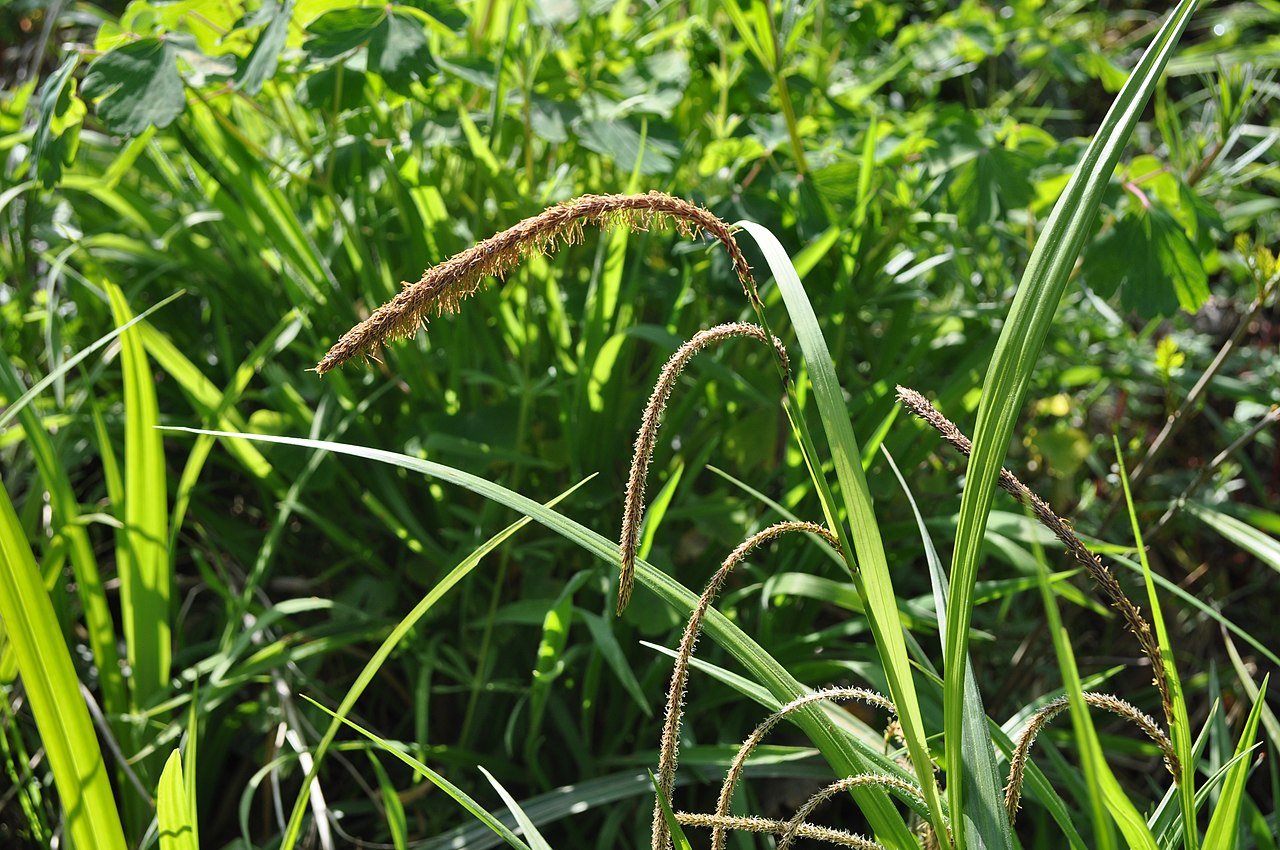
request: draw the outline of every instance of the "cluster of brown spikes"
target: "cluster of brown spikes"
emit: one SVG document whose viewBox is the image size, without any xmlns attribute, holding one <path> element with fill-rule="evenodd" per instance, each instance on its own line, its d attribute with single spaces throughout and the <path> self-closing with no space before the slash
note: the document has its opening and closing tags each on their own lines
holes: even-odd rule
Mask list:
<svg viewBox="0 0 1280 850">
<path fill-rule="evenodd" d="M 668 225 L 690 239 L 705 232 L 722 244 L 753 308 L 761 306 L 750 269 L 728 225 L 701 207 L 659 192 L 638 195 L 587 195 L 552 207 L 436 265 L 340 338 L 315 368 L 321 375 L 355 358 L 366 358 L 388 341 L 410 335 L 431 317 L 454 311 L 490 277 L 502 277 L 530 254 L 545 254 L 582 240 L 585 226 L 641 230 Z M 896 714 L 889 698 L 862 688 L 834 688 L 801 696 L 770 716 L 745 740 L 726 775 L 715 814 L 676 814 L 681 825 L 711 828 L 713 850 L 723 850 L 729 829 L 774 834 L 784 850 L 798 837 L 864 850 L 880 850 L 881 846 L 870 838 L 807 823 L 808 816 L 832 795 L 858 787 L 882 787 L 915 808 L 924 808 L 918 785 L 903 776 L 869 773 L 839 779 L 814 795 L 787 821 L 730 815 L 729 804 L 749 757 L 766 734 L 785 718 L 816 703 L 859 700 Z M 644 413 L 629 476 L 620 545 L 621 561 L 618 608 L 621 614 L 631 594 L 638 537 L 644 511 L 644 485 L 663 411 L 682 370 L 701 349 L 734 337 L 751 337 L 773 348 L 785 380 L 789 380 L 789 362 L 781 342 L 756 324 L 730 323 L 699 332 L 679 349 L 665 365 Z M 735 549 L 708 583 L 686 626 L 673 672 L 660 751 L 658 790 L 669 801 L 674 790 L 680 724 L 690 665 L 703 619 L 732 569 L 758 547 L 792 531 L 803 532 L 838 549 L 838 541 L 828 528 L 810 522 L 784 522 L 762 530 Z M 1084 546 L 1068 523 L 1008 471 L 1002 468 L 998 484 L 1025 505 L 1073 554 L 1124 618 L 1150 660 L 1167 723 L 1172 723 L 1172 702 L 1163 657 L 1146 620 L 1101 560 Z M 1070 705 L 1064 697 L 1042 706 L 1019 736 L 1011 762 L 1005 802 L 1010 823 L 1014 822 L 1030 747 L 1043 727 Z M 1110 695 L 1085 693 L 1085 704 L 1109 711 L 1134 723 L 1156 743 L 1175 778 L 1179 775 L 1176 754 L 1160 724 L 1125 701 Z M 965 455 L 971 452 L 971 441 L 917 392 L 899 386 L 898 400 Z M 670 846 L 670 834 L 659 804 L 654 815 L 653 848 L 662 850 Z M 926 822 L 920 837 L 925 848 L 938 846 L 938 837 Z"/>
</svg>

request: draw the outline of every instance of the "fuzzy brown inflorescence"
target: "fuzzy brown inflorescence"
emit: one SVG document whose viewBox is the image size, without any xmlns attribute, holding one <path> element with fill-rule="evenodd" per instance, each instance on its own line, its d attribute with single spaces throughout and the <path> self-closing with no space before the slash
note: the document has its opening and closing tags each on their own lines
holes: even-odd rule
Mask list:
<svg viewBox="0 0 1280 850">
<path fill-rule="evenodd" d="M 457 311 L 460 302 L 475 293 L 488 277 L 501 277 L 532 253 L 549 254 L 561 245 L 581 242 L 585 225 L 599 228 L 622 227 L 641 231 L 657 226 L 671 226 L 690 239 L 704 232 L 718 240 L 727 251 L 735 273 L 753 305 L 759 302 L 752 272 L 728 225 L 703 207 L 659 192 L 629 195 L 586 195 L 551 207 L 463 251 L 427 270 L 417 282 L 406 283 L 400 293 L 342 336 L 315 368 L 321 375 L 355 358 L 366 357 L 385 342 L 410 336 L 431 317 Z"/>
<path fill-rule="evenodd" d="M 896 793 L 902 797 L 909 798 L 920 806 L 924 806 L 923 796 L 918 788 L 906 781 L 887 774 L 867 773 L 843 778 L 830 784 L 815 794 L 799 808 L 787 825 L 787 829 L 778 843 L 778 850 L 787 850 L 799 833 L 801 827 L 816 808 L 837 794 L 859 787 L 877 786 Z"/>
<path fill-rule="evenodd" d="M 772 343 L 785 374 L 789 374 L 789 363 L 785 348 L 779 339 L 770 336 L 759 326 L 748 323 L 726 323 L 699 332 L 678 348 L 664 365 L 645 408 L 634 446 L 633 460 L 630 467 L 624 503 L 624 513 L 619 543 L 621 563 L 617 605 L 617 614 L 621 615 L 629 603 L 633 588 L 639 533 L 643 522 L 645 487 L 648 469 L 653 455 L 662 416 L 676 383 L 688 363 L 707 346 L 737 337 L 754 338 L 767 345 Z"/>
<path fill-rule="evenodd" d="M 732 798 L 750 756 L 772 729 L 783 720 L 800 710 L 819 702 L 829 701 L 835 703 L 858 701 L 877 707 L 896 715 L 896 707 L 889 698 L 873 690 L 857 687 L 830 687 L 801 696 L 782 706 L 758 725 L 746 739 L 731 763 L 719 794 L 715 816 L 721 819 L 728 818 Z M 727 826 L 719 824 L 712 824 L 712 850 L 724 850 L 727 839 Z"/>
<path fill-rule="evenodd" d="M 669 689 L 661 741 L 657 784 L 659 792 L 669 801 L 674 788 L 678 757 L 679 735 L 689 669 L 704 618 L 730 573 L 757 548 L 785 534 L 796 532 L 816 535 L 838 550 L 839 542 L 828 529 L 815 523 L 792 521 L 774 524 L 756 533 L 743 542 L 727 557 L 708 583 L 691 614 L 680 643 Z M 670 837 L 660 799 L 655 801 L 652 837 L 654 850 L 666 850 Z"/>
<path fill-rule="evenodd" d="M 1114 576 L 1097 555 L 1087 548 L 1064 519 L 1060 517 L 1040 498 L 1008 470 L 1002 467 L 998 479 L 999 486 L 1023 504 L 1029 506 L 1035 518 L 1055 535 L 1102 590 L 1113 607 L 1119 611 L 1152 665 L 1153 681 L 1161 696 L 1162 709 L 1167 725 L 1172 727 L 1174 720 L 1172 696 L 1162 653 L 1150 627 L 1138 606 L 1127 596 Z M 942 414 L 921 394 L 906 387 L 897 386 L 897 398 L 908 410 L 931 426 L 949 443 L 967 457 L 971 454 L 972 444 L 959 428 Z M 1169 766 L 1175 777 L 1180 777 L 1178 760 L 1171 750 L 1167 754 Z"/>
<path fill-rule="evenodd" d="M 707 827 L 723 830 L 738 830 L 784 836 L 790 827 L 789 822 L 752 816 L 725 816 L 678 812 L 675 817 L 684 826 Z M 795 836 L 861 850 L 884 850 L 883 846 L 871 839 L 843 830 L 802 823 L 795 832 Z"/>
<path fill-rule="evenodd" d="M 1018 740 L 1010 762 L 1010 773 L 1005 792 L 1005 806 L 1010 826 L 1015 822 L 1018 809 L 1029 751 L 1037 736 L 1051 720 L 1070 707 L 1070 699 L 1064 696 L 1043 705 L 1032 718 Z M 1177 775 L 1175 767 L 1177 760 L 1171 742 L 1155 720 L 1126 701 L 1112 695 L 1085 691 L 1083 695 L 1086 705 L 1105 710 L 1134 723 L 1154 742 L 1161 751 L 1169 770 Z"/>
</svg>

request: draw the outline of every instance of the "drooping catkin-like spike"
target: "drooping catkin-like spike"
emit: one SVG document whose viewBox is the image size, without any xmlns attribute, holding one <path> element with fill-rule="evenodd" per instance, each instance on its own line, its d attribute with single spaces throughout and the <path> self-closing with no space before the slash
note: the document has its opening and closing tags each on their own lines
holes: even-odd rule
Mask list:
<svg viewBox="0 0 1280 850">
<path fill-rule="evenodd" d="M 789 361 L 783 343 L 753 323 L 725 323 L 698 332 L 676 350 L 663 367 L 645 408 L 634 446 L 633 459 L 630 467 L 624 503 L 624 513 L 620 538 L 621 564 L 616 614 L 621 615 L 629 603 L 633 588 L 639 533 L 643 521 L 645 486 L 662 416 L 676 383 L 688 363 L 706 347 L 736 337 L 754 338 L 767 345 L 772 344 L 786 374 L 789 375 Z"/>
<path fill-rule="evenodd" d="M 678 822 L 685 826 L 718 828 L 724 830 L 738 830 L 782 836 L 790 828 L 787 822 L 759 817 L 724 816 L 680 812 L 675 814 Z M 871 839 L 843 830 L 802 823 L 795 834 L 800 837 L 863 850 L 884 850 L 883 846 Z"/>
<path fill-rule="evenodd" d="M 659 755 L 658 791 L 670 802 L 675 783 L 675 777 L 678 760 L 679 736 L 689 669 L 705 615 L 731 572 L 755 549 L 785 534 L 796 532 L 817 535 L 835 548 L 839 548 L 839 541 L 826 527 L 810 522 L 789 521 L 772 525 L 754 534 L 733 550 L 707 584 L 689 618 L 679 646 L 669 689 Z M 653 821 L 653 850 L 666 850 L 670 837 L 660 799 L 655 801 Z"/>
<path fill-rule="evenodd" d="M 1064 696 L 1047 703 L 1036 712 L 1019 738 L 1010 761 L 1010 773 L 1005 792 L 1005 805 L 1010 826 L 1014 824 L 1019 806 L 1022 787 L 1030 749 L 1038 735 L 1049 722 L 1071 706 L 1069 698 Z M 1108 711 L 1134 723 L 1159 747 L 1169 770 L 1177 777 L 1176 767 L 1177 761 L 1171 742 L 1156 721 L 1127 702 L 1112 695 L 1085 691 L 1083 697 L 1087 705 Z"/>
<path fill-rule="evenodd" d="M 1110 570 L 1099 557 L 1087 548 L 1075 533 L 1068 522 L 1056 514 L 1045 501 L 1036 495 L 1008 470 L 1002 467 L 998 479 L 999 486 L 1023 504 L 1029 506 L 1036 519 L 1054 534 L 1102 590 L 1112 606 L 1119 611 L 1152 665 L 1153 683 L 1159 691 L 1166 724 L 1171 728 L 1174 721 L 1172 697 L 1161 648 L 1140 609 L 1126 594 Z M 972 451 L 972 443 L 958 428 L 919 393 L 906 387 L 897 386 L 897 398 L 908 410 L 931 426 L 949 443 L 967 457 Z M 1180 776 L 1176 754 L 1170 762 L 1175 777 Z"/>
<path fill-rule="evenodd" d="M 886 774 L 867 773 L 844 778 L 830 784 L 815 794 L 799 808 L 787 825 L 787 828 L 778 843 L 778 850 L 787 850 L 798 834 L 801 827 L 816 808 L 837 794 L 859 787 L 878 786 L 897 793 L 901 796 L 908 797 L 922 806 L 925 804 L 920 789 L 910 783 L 896 777 Z"/>
<path fill-rule="evenodd" d="M 354 358 L 365 356 L 386 342 L 412 335 L 429 317 L 457 311 L 460 301 L 474 294 L 488 277 L 501 277 L 532 253 L 550 254 L 562 244 L 581 242 L 585 224 L 599 228 L 622 227 L 641 231 L 656 226 L 673 226 L 684 236 L 693 238 L 703 231 L 720 241 L 727 251 L 735 273 L 753 305 L 759 304 L 754 278 L 729 226 L 704 208 L 660 192 L 629 195 L 587 195 L 552 206 L 428 269 L 416 283 L 406 283 L 400 293 L 342 336 L 317 365 L 316 372 L 323 374 Z"/>
<path fill-rule="evenodd" d="M 731 763 L 719 795 L 715 814 L 718 819 L 728 817 L 733 794 L 743 774 L 747 761 L 756 748 L 778 723 L 807 706 L 823 701 L 840 702 L 859 701 L 875 706 L 896 715 L 896 707 L 889 698 L 873 690 L 856 687 L 830 687 L 799 697 L 786 704 L 759 724 L 746 739 Z M 712 850 L 724 850 L 727 838 L 726 828 L 713 825 L 712 840 Z"/>
</svg>

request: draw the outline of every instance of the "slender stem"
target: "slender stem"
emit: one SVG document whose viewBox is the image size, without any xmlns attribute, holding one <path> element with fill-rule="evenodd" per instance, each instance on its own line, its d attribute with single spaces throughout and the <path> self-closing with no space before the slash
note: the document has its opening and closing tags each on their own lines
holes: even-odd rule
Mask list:
<svg viewBox="0 0 1280 850">
<path fill-rule="evenodd" d="M 1265 285 L 1247 313 L 1240 321 L 1231 336 L 1225 343 L 1178 408 L 1168 416 L 1162 429 L 1150 445 L 1139 464 L 1135 466 L 1131 479 L 1131 486 L 1135 490 L 1150 473 L 1153 466 L 1173 437 L 1177 435 L 1190 419 L 1206 390 L 1266 303 L 1280 276 L 1275 274 Z M 1118 511 L 1121 502 L 1117 501 L 1113 505 L 1102 525 L 1104 529 Z"/>
<path fill-rule="evenodd" d="M 1280 421 L 1280 406 L 1274 406 L 1244 433 L 1203 467 L 1192 482 L 1173 501 L 1152 529 L 1142 536 L 1149 541 L 1161 533 L 1168 523 L 1185 504 L 1188 498 L 1208 481 L 1208 480 L 1227 459 L 1273 423 Z"/>
</svg>

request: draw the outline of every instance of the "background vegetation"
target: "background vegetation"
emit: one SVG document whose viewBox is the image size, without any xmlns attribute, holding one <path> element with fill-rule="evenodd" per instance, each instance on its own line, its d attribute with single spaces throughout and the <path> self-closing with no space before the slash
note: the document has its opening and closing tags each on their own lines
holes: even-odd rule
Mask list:
<svg viewBox="0 0 1280 850">
<path fill-rule="evenodd" d="M 394 466 L 289 447 L 155 430 L 154 424 L 321 439 L 398 452 L 484 477 L 541 502 L 575 488 L 556 508 L 607 537 L 616 535 L 632 442 L 649 387 L 673 349 L 702 327 L 753 316 L 722 253 L 663 232 L 608 232 L 529 263 L 414 339 L 323 379 L 308 371 L 341 333 L 429 266 L 551 204 L 583 193 L 663 190 L 776 233 L 800 271 L 845 389 L 913 658 L 924 669 L 942 660 L 930 575 L 909 500 L 878 447 L 897 461 L 944 557 L 955 533 L 964 463 L 893 403 L 895 383 L 918 388 L 968 431 L 1010 300 L 1046 217 L 1167 8 L 1136 2 L 903 3 L 851 0 L 797 4 L 496 0 L 366 5 L 344 0 L 130 2 L 125 8 L 22 1 L 0 6 L 0 401 L 0 473 L 15 510 L 3 553 L 10 567 L 31 547 L 92 717 L 111 784 L 84 787 L 117 800 L 129 847 L 156 841 L 155 808 L 198 812 L 200 847 L 277 847 L 328 714 L 340 703 L 391 628 L 461 563 L 474 569 L 396 643 L 350 715 L 496 811 L 504 807 L 479 766 L 521 801 L 554 847 L 646 845 L 663 696 L 684 615 L 646 590 L 615 620 L 616 567 L 533 525 L 487 547 L 517 516 L 493 501 Z M 1280 642 L 1274 609 L 1280 560 L 1280 453 L 1272 411 L 1280 398 L 1275 251 L 1280 233 L 1279 8 L 1273 0 L 1221 1 L 1198 10 L 1126 149 L 1040 356 L 1006 464 L 1121 565 L 1120 582 L 1147 607 L 1112 441 L 1118 436 L 1181 675 L 1203 782 L 1227 766 Z M 702 355 L 675 391 L 654 461 L 642 556 L 695 590 L 745 536 L 789 514 L 818 519 L 819 501 L 781 409 L 769 350 L 745 341 Z M 998 496 L 975 591 L 970 652 L 989 716 L 1010 733 L 1064 688 L 1037 576 L 1042 543 L 1082 680 L 1159 715 L 1159 695 L 1126 627 L 1019 506 Z M 888 687 L 855 584 L 819 548 L 789 543 L 744 564 L 717 606 L 803 684 Z M 431 783 L 366 739 L 344 734 L 321 770 L 302 838 L 309 846 L 482 847 L 499 841 Z M 0 841 L 37 846 L 68 836 L 33 690 L 16 637 L 0 657 L 5 686 Z M 752 684 L 697 670 L 685 711 L 680 806 L 707 812 L 737 744 L 767 712 L 740 692 Z M 786 819 L 831 773 L 804 735 L 780 730 L 750 773 L 740 810 Z M 1088 846 L 1112 846 L 1065 723 L 1041 736 L 1035 757 Z M 1248 755 L 1238 847 L 1275 848 L 1277 815 L 1274 690 L 1259 711 L 1266 744 Z M 1101 714 L 1095 721 L 1109 762 L 1140 810 L 1152 811 L 1169 784 L 1156 750 Z M 1062 847 L 1062 829 L 1033 795 L 1016 830 L 1023 847 Z M 775 332 L 799 351 L 762 255 L 747 246 Z M 943 759 L 941 686 L 922 671 L 917 683 L 936 759 Z M 886 717 L 853 709 L 844 722 L 866 741 L 882 735 Z M 865 832 L 864 816 L 847 800 L 824 817 Z M 68 368 L 75 354 L 159 304 L 156 310 Z M 737 671 L 720 646 L 705 640 L 698 657 Z M 29 403 L 14 403 L 45 375 L 54 377 Z M 167 757 L 182 745 L 187 776 Z"/>
</svg>

